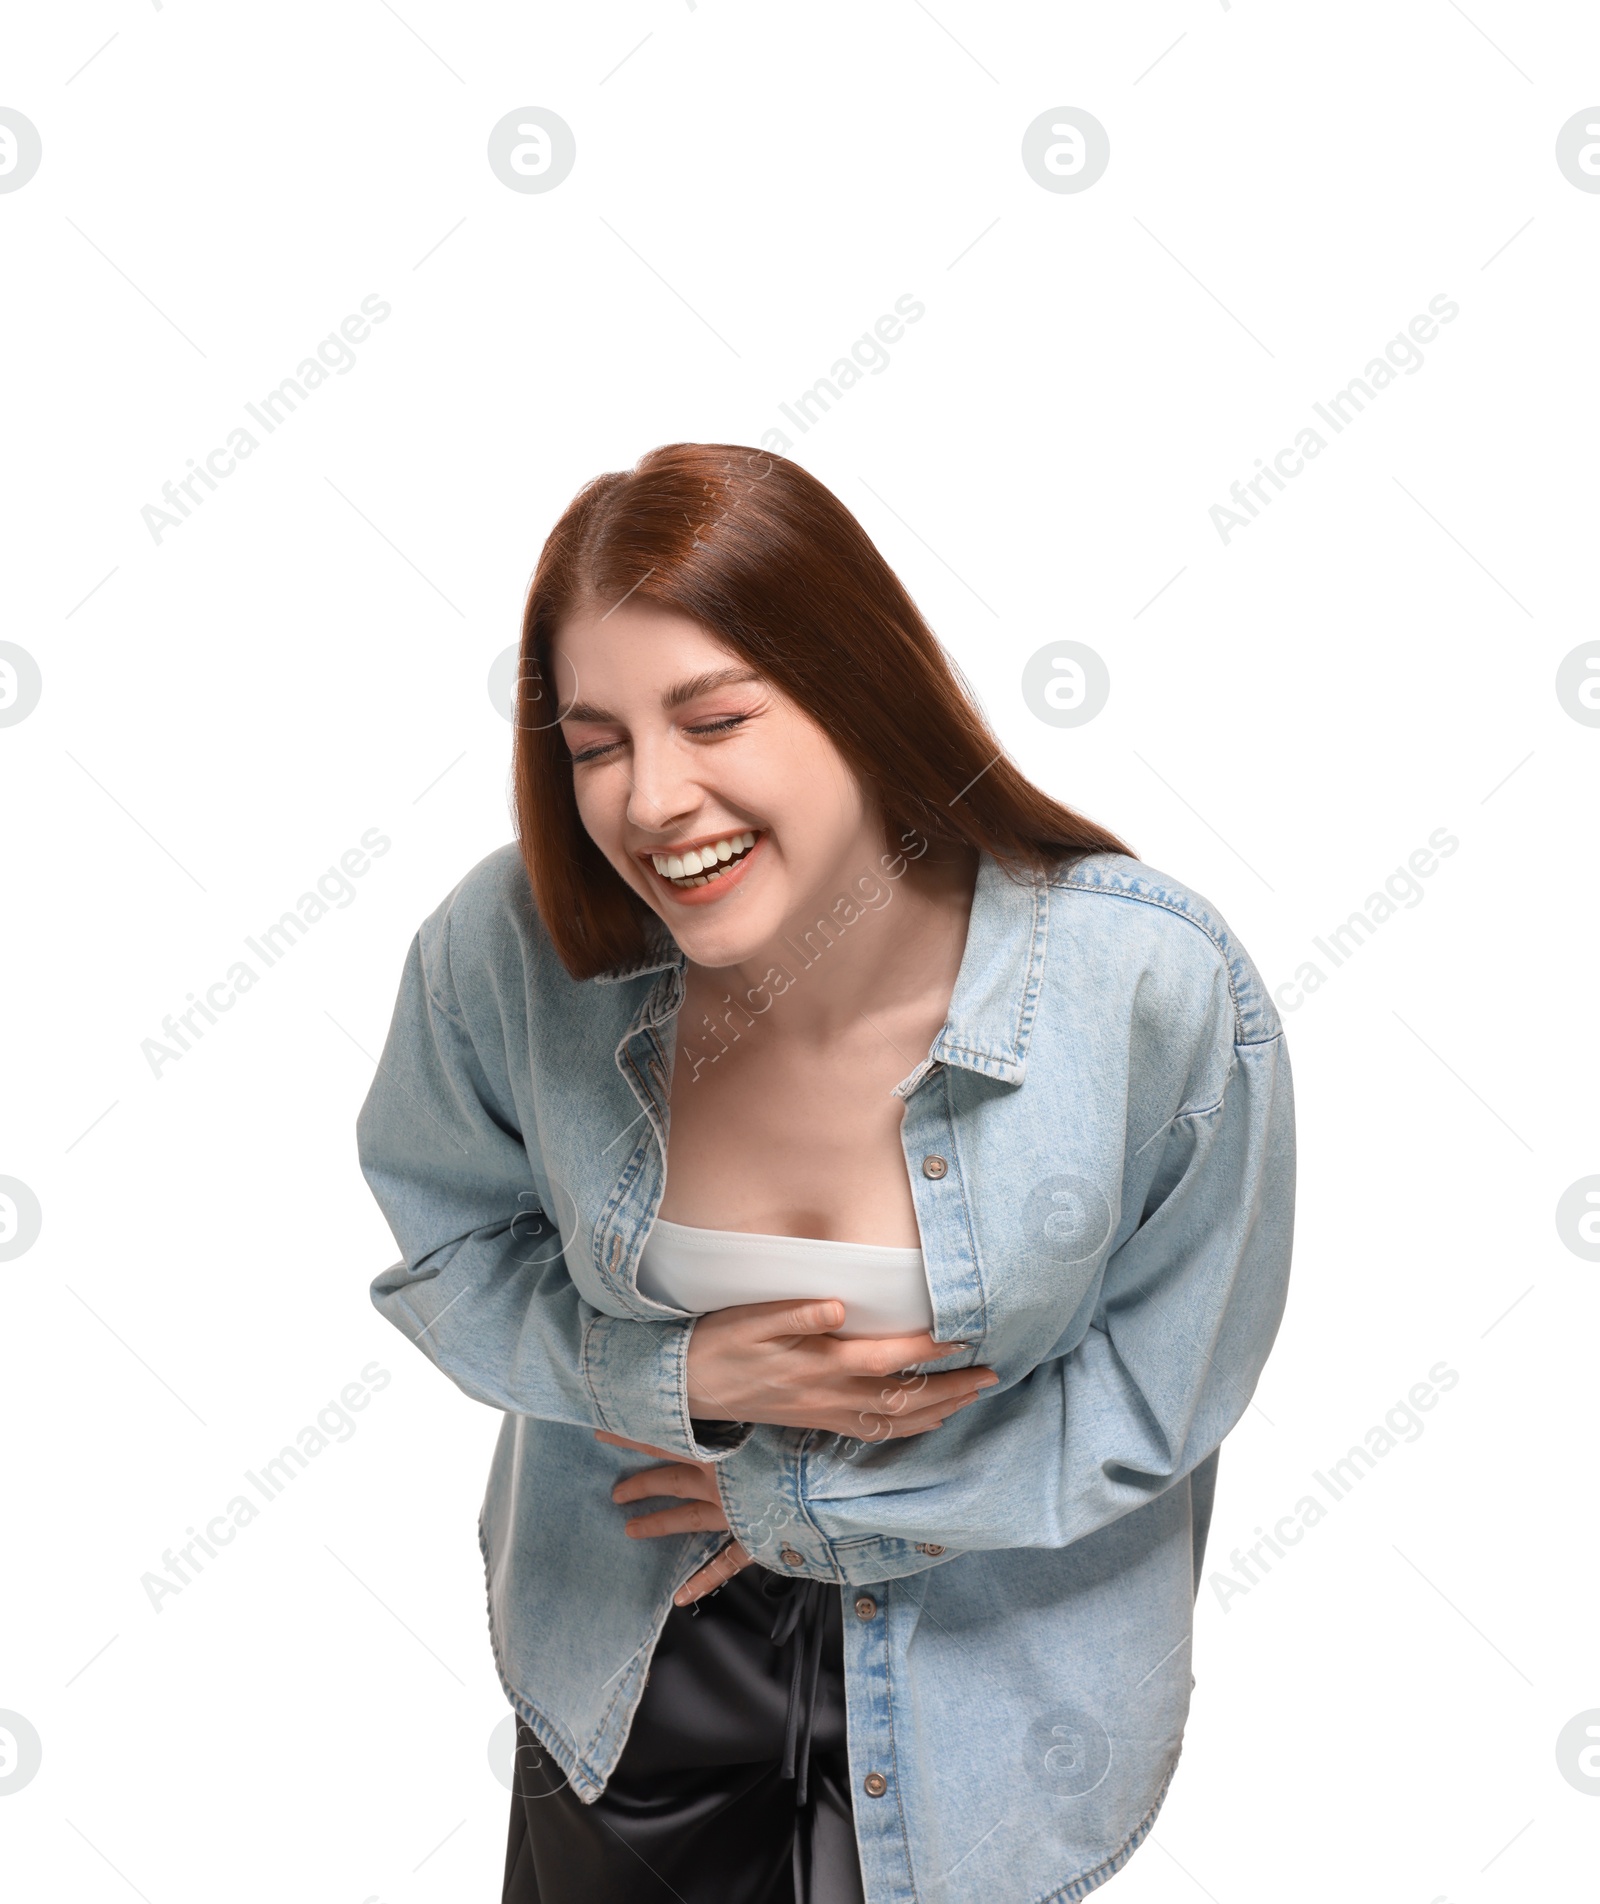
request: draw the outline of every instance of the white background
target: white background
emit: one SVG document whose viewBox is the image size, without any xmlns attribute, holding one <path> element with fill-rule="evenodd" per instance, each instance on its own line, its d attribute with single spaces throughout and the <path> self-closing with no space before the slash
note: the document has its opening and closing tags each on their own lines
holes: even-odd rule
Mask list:
<svg viewBox="0 0 1600 1904">
<path fill-rule="evenodd" d="M 1600 1700 L 1594 1628 L 1594 1336 L 1600 1271 L 1557 1234 L 1557 1200 L 1600 1166 L 1594 1092 L 1594 795 L 1600 735 L 1557 698 L 1561 658 L 1594 639 L 1596 195 L 1557 169 L 1556 132 L 1600 96 L 1600 18 L 1579 6 L 1164 4 L 1125 9 L 644 1 L 586 10 L 376 0 L 231 8 L 109 0 L 13 18 L 0 97 L 40 129 L 40 171 L 1 202 L 8 639 L 43 671 L 38 708 L 0 734 L 10 915 L 1 1168 L 40 1199 L 42 1235 L 0 1269 L 5 1517 L 0 1705 L 38 1730 L 42 1768 L 0 1806 L 8 1894 L 178 1904 L 301 1896 L 326 1904 L 498 1899 L 509 1801 L 488 1752 L 507 1711 L 490 1660 L 475 1520 L 498 1415 L 464 1398 L 375 1314 L 366 1287 L 396 1251 L 357 1169 L 353 1129 L 414 927 L 476 860 L 509 837 L 510 726 L 487 696 L 545 534 L 580 483 L 670 440 L 754 443 L 906 292 L 927 312 L 791 451 L 857 513 L 955 656 L 1023 769 L 1213 903 L 1277 987 L 1440 826 L 1460 850 L 1286 1019 L 1300 1114 L 1298 1239 L 1288 1313 L 1253 1407 L 1224 1447 L 1209 1567 L 1275 1521 L 1441 1359 L 1461 1378 L 1431 1415 L 1247 1594 L 1198 1600 L 1195 1697 L 1181 1770 L 1151 1838 L 1114 1882 L 1119 1904 L 1578 1899 L 1600 1808 L 1560 1775 L 1557 1733 Z M 393 1376 L 356 1424 L 158 1613 L 140 1580 L 374 1360 Z M 155 1076 L 140 1047 L 373 826 L 393 847 L 206 1038 Z M 392 315 L 190 518 L 155 542 L 140 514 L 373 292 Z M 1460 313 L 1250 528 L 1224 543 L 1208 515 L 1442 292 Z M 1112 676 L 1104 713 L 1069 731 L 1036 720 L 1019 691 L 1027 657 L 1063 637 L 1092 645 Z M 489 127 L 528 104 L 559 113 L 576 135 L 577 165 L 549 194 L 510 192 L 486 163 Z M 1042 191 L 1019 157 L 1027 124 L 1067 104 L 1105 124 L 1112 159 L 1091 190 Z"/>
</svg>

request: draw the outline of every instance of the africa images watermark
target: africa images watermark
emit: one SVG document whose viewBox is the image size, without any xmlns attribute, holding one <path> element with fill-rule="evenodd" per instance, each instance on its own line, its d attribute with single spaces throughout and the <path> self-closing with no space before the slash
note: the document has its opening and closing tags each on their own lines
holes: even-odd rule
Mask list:
<svg viewBox="0 0 1600 1904">
<path fill-rule="evenodd" d="M 1335 435 L 1340 434 L 1377 394 L 1394 382 L 1397 371 L 1413 376 L 1426 362 L 1419 345 L 1433 341 L 1441 324 L 1449 324 L 1459 313 L 1459 306 L 1442 292 L 1430 300 L 1427 314 L 1412 317 L 1405 333 L 1398 333 L 1385 347 L 1384 354 L 1369 361 L 1363 374 L 1354 378 L 1324 404 L 1316 401 L 1311 407 Z M 1239 509 L 1212 504 L 1208 514 L 1226 547 L 1235 529 L 1248 528 L 1274 495 L 1262 485 L 1269 482 L 1279 493 L 1288 488 L 1284 478 L 1294 478 L 1329 445 L 1314 425 L 1302 427 L 1292 444 L 1279 450 L 1269 466 L 1261 457 L 1256 459 L 1257 474 L 1231 486 L 1230 497 Z"/>
<path fill-rule="evenodd" d="M 782 942 L 794 952 L 801 973 L 817 963 L 847 930 L 873 912 L 881 912 L 894 897 L 894 882 L 904 875 L 910 861 L 924 856 L 929 844 L 924 838 L 913 852 L 910 843 L 920 837 L 909 829 L 901 835 L 901 852 L 880 854 L 883 882 L 874 870 L 857 876 L 852 892 L 840 893 L 826 916 L 819 916 L 814 927 L 801 932 L 799 945 L 791 935 Z M 730 990 L 719 1008 L 721 1019 L 735 1041 L 741 1036 L 733 1014 L 742 1011 L 749 1027 L 797 982 L 796 974 L 781 964 L 768 967 L 761 984 L 744 988 L 745 1003 L 736 1003 Z M 703 1014 L 697 1040 L 702 1047 L 714 1039 L 717 1049 L 691 1050 L 687 1039 L 680 1039 L 678 1049 L 691 1065 L 689 1083 L 696 1082 L 703 1064 L 714 1063 L 732 1047 L 710 1014 Z"/>
<path fill-rule="evenodd" d="M 1338 1460 L 1312 1475 L 1330 1504 L 1345 1500 L 1380 1460 L 1400 1443 L 1417 1441 L 1427 1426 L 1417 1411 L 1432 1411 L 1441 1396 L 1457 1386 L 1460 1374 L 1441 1359 L 1428 1370 L 1428 1379 L 1412 1385 L 1405 1401 L 1397 1401 L 1386 1412 L 1381 1424 L 1376 1424 Z M 1212 1570 L 1207 1579 L 1223 1611 L 1230 1610 L 1232 1600 L 1248 1594 L 1272 1568 L 1268 1554 L 1281 1559 L 1330 1513 L 1330 1506 L 1310 1491 L 1274 1523 L 1270 1534 L 1259 1524 L 1254 1530 L 1259 1539 L 1246 1552 L 1236 1547 L 1229 1556 L 1230 1571 Z"/>
<path fill-rule="evenodd" d="M 1419 881 L 1437 872 L 1439 860 L 1452 856 L 1459 849 L 1459 840 L 1442 826 L 1430 832 L 1426 845 L 1413 850 L 1404 866 L 1397 866 L 1385 879 L 1383 890 L 1370 893 L 1361 909 L 1354 911 L 1339 926 L 1330 928 L 1325 936 L 1313 936 L 1312 943 L 1334 969 L 1342 965 L 1401 909 L 1414 909 L 1426 895 Z M 1273 1001 L 1285 1012 L 1297 1011 L 1311 995 L 1327 983 L 1329 975 L 1315 960 L 1306 960 L 1297 967 L 1292 978 L 1272 988 Z"/>
<path fill-rule="evenodd" d="M 348 1442 L 358 1427 L 350 1411 L 364 1411 L 374 1394 L 383 1391 L 393 1378 L 376 1360 L 363 1366 L 359 1379 L 342 1387 L 338 1401 L 330 1400 L 318 1412 L 314 1423 L 301 1428 L 293 1445 L 286 1445 L 259 1471 L 245 1470 L 245 1477 L 264 1505 L 275 1501 L 317 1455 L 334 1442 Z M 146 1571 L 140 1579 L 154 1613 L 163 1612 L 165 1598 L 180 1594 L 205 1567 L 201 1554 L 213 1559 L 262 1513 L 262 1507 L 244 1491 L 227 1500 L 223 1510 L 208 1520 L 202 1533 L 193 1524 L 187 1528 L 188 1542 L 167 1548 L 160 1559 L 164 1572 Z"/>
<path fill-rule="evenodd" d="M 247 401 L 243 407 L 264 435 L 271 435 L 331 374 L 346 375 L 358 361 L 352 345 L 366 341 L 374 324 L 381 324 L 391 313 L 391 306 L 376 294 L 369 294 L 361 300 L 359 312 L 346 316 L 338 329 L 319 342 L 314 355 L 303 358 L 295 373 L 261 397 L 259 404 Z M 187 474 L 163 485 L 161 495 L 168 508 L 146 502 L 140 514 L 158 547 L 167 531 L 181 526 L 212 491 L 260 446 L 260 439 L 242 424 L 230 432 L 225 443 L 208 452 L 202 464 L 189 457 Z"/>
<path fill-rule="evenodd" d="M 871 333 L 863 333 L 851 346 L 850 354 L 836 360 L 828 376 L 819 378 L 813 386 L 796 397 L 793 404 L 780 403 L 777 408 L 804 435 L 848 390 L 861 381 L 864 372 L 879 376 L 892 362 L 886 345 L 897 342 L 905 335 L 905 326 L 916 323 L 925 313 L 927 307 L 908 292 L 896 298 L 892 312 L 878 317 Z M 780 426 L 771 426 L 759 439 L 762 449 L 782 455 L 792 450 L 793 442 Z"/>
<path fill-rule="evenodd" d="M 359 896 L 351 881 L 371 871 L 371 861 L 388 853 L 392 842 L 374 826 L 361 834 L 359 844 L 348 850 L 318 878 L 315 890 L 302 893 L 294 909 L 243 942 L 267 969 L 276 964 L 331 909 L 344 910 Z M 189 991 L 187 1007 L 162 1019 L 164 1040 L 147 1036 L 140 1048 L 158 1082 L 165 1066 L 182 1058 L 204 1034 L 204 1026 L 219 1024 L 219 1014 L 229 1011 L 263 976 L 248 960 L 240 959 L 230 965 L 223 977 L 206 988 L 204 999 Z"/>
</svg>

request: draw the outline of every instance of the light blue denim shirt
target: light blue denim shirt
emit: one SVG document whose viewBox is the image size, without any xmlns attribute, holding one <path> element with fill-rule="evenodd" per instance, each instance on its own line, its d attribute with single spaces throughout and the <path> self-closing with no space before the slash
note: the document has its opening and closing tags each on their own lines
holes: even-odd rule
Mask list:
<svg viewBox="0 0 1600 1904">
<path fill-rule="evenodd" d="M 640 1295 L 635 1270 L 663 1193 L 682 955 L 662 927 L 646 962 L 587 982 L 568 976 L 539 921 L 515 843 L 482 859 L 424 922 L 409 949 L 387 1044 L 357 1124 L 360 1165 L 404 1256 L 371 1284 L 375 1305 L 469 1396 L 505 1413 L 479 1521 L 494 1656 L 508 1698 L 586 1801 L 599 1795 L 620 1755 L 674 1591 L 727 1540 L 721 1533 L 631 1541 L 609 1488 L 642 1459 L 594 1440 L 596 1426 L 716 1465 L 729 1526 L 766 1567 L 840 1583 L 855 1824 L 869 1904 L 1033 1904 L 1082 1897 L 1120 1869 L 1152 1826 L 1179 1757 L 1190 1697 L 1192 1616 L 1222 1440 L 1246 1408 L 1280 1324 L 1291 1252 L 1295 1150 L 1291 1069 L 1279 1019 L 1250 958 L 1206 900 L 1134 858 L 1098 853 L 1051 877 L 1013 878 L 984 854 L 947 1024 L 896 1092 L 939 1340 L 970 1343 L 938 1365 L 989 1364 L 1002 1380 L 935 1433 L 873 1444 L 774 1426 L 691 1421 L 685 1383 L 692 1317 Z"/>
</svg>

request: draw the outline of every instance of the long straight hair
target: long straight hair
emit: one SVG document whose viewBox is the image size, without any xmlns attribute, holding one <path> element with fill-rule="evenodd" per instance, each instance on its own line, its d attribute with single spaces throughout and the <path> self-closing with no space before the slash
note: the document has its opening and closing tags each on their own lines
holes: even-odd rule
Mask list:
<svg viewBox="0 0 1600 1904">
<path fill-rule="evenodd" d="M 1109 831 L 1043 793 L 1010 761 L 904 587 L 853 515 L 822 483 L 790 459 L 738 445 L 679 443 L 652 449 L 631 470 L 601 474 L 580 489 L 547 539 L 530 585 L 524 612 L 515 712 L 514 779 L 518 840 L 539 914 L 568 972 L 581 979 L 645 960 L 658 919 L 617 873 L 581 825 L 565 741 L 552 644 L 563 621 L 576 612 L 636 600 L 691 617 L 816 721 L 879 805 L 890 847 L 913 836 L 985 849 L 1016 878 L 1060 867 L 1093 852 L 1133 852 Z"/>
</svg>

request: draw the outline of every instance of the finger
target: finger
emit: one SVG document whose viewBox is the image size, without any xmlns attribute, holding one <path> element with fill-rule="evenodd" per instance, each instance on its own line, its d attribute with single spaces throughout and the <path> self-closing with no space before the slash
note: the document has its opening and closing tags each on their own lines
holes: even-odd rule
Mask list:
<svg viewBox="0 0 1600 1904">
<path fill-rule="evenodd" d="M 976 1396 L 941 1402 L 933 1406 L 910 1411 L 903 1415 L 863 1410 L 857 1417 L 852 1436 L 863 1441 L 881 1441 L 904 1438 L 928 1432 L 941 1426 L 962 1409 L 972 1404 Z"/>
<path fill-rule="evenodd" d="M 933 1376 L 912 1376 L 903 1383 L 862 1382 L 852 1398 L 857 1406 L 878 1412 L 905 1412 L 911 1407 L 922 1408 L 942 1403 L 953 1403 L 976 1395 L 983 1387 L 996 1385 L 993 1372 L 985 1369 L 963 1369 Z"/>
<path fill-rule="evenodd" d="M 878 1406 L 887 1412 L 890 1408 L 901 1413 L 915 1405 L 923 1405 L 917 1399 L 929 1387 L 931 1379 L 926 1373 L 918 1373 L 907 1377 L 899 1377 L 886 1384 L 880 1384 L 878 1391 Z"/>
<path fill-rule="evenodd" d="M 951 1401 L 946 1401 L 929 1408 L 912 1411 L 904 1416 L 887 1417 L 891 1427 L 887 1438 L 896 1439 L 921 1434 L 942 1426 L 962 1410 L 972 1405 L 977 1396 L 968 1396 Z"/>
<path fill-rule="evenodd" d="M 691 1532 L 727 1530 L 727 1521 L 720 1503 L 696 1501 L 636 1516 L 626 1522 L 625 1531 L 629 1538 L 654 1538 Z"/>
<path fill-rule="evenodd" d="M 736 1539 L 723 1549 L 685 1583 L 674 1596 L 674 1603 L 679 1606 L 688 1605 L 724 1584 L 739 1571 L 753 1563 L 753 1558 Z"/>
<path fill-rule="evenodd" d="M 695 1463 L 677 1463 L 670 1466 L 643 1470 L 616 1483 L 611 1490 L 612 1501 L 621 1504 L 644 1499 L 669 1496 L 707 1501 L 719 1501 L 715 1481 Z"/>
<path fill-rule="evenodd" d="M 846 1395 L 829 1395 L 825 1390 L 800 1408 L 815 1407 L 816 1414 L 798 1413 L 793 1425 L 859 1436 L 861 1423 L 869 1419 L 903 1419 L 925 1416 L 931 1421 L 952 1411 L 958 1404 L 976 1399 L 976 1390 L 927 1389 L 919 1392 L 913 1384 L 901 1389 L 892 1385 L 864 1381 L 849 1384 Z"/>
<path fill-rule="evenodd" d="M 620 1436 L 609 1431 L 598 1429 L 593 1432 L 596 1439 L 611 1445 L 635 1451 L 666 1462 L 677 1462 L 680 1458 L 671 1451 Z"/>
<path fill-rule="evenodd" d="M 953 1401 L 946 1400 L 930 1407 L 914 1409 L 903 1415 L 888 1414 L 872 1409 L 859 1410 L 852 1415 L 841 1416 L 835 1413 L 825 1420 L 820 1418 L 797 1425 L 817 1428 L 858 1444 L 870 1444 L 927 1432 L 940 1426 L 963 1407 L 971 1405 L 977 1398 L 970 1396 Z"/>
<path fill-rule="evenodd" d="M 866 1375 L 889 1375 L 923 1362 L 940 1360 L 968 1345 L 964 1344 L 940 1344 L 925 1332 L 917 1335 L 875 1338 L 842 1338 L 837 1358 L 841 1367 L 851 1373 Z"/>
<path fill-rule="evenodd" d="M 844 1304 L 835 1298 L 819 1300 L 782 1302 L 747 1306 L 757 1312 L 758 1340 L 771 1340 L 799 1335 L 821 1335 L 840 1326 L 845 1318 Z"/>
</svg>

